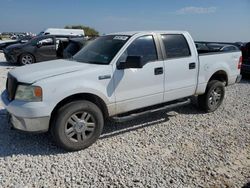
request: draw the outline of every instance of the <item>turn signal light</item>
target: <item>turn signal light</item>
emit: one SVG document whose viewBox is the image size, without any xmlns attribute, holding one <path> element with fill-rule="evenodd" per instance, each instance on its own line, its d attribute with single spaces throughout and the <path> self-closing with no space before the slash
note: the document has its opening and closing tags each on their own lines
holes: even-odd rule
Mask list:
<svg viewBox="0 0 250 188">
<path fill-rule="evenodd" d="M 42 88 L 40 87 L 35 87 L 34 89 L 34 93 L 36 97 L 42 97 Z"/>
</svg>

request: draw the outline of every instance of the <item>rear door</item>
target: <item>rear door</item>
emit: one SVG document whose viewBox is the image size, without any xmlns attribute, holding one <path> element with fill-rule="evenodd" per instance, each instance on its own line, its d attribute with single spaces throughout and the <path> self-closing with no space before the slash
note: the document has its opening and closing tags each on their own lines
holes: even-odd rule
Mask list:
<svg viewBox="0 0 250 188">
<path fill-rule="evenodd" d="M 189 96 L 194 95 L 196 88 L 197 82 L 198 68 L 198 64 L 196 55 L 192 53 L 190 47 L 192 44 L 186 40 L 186 37 L 182 34 L 162 34 L 158 37 L 160 37 L 162 43 L 162 47 L 164 55 L 165 78 L 164 79 L 165 82 L 164 101 L 169 101 Z"/>
<path fill-rule="evenodd" d="M 38 41 L 36 46 L 35 47 L 34 54 L 36 58 L 37 61 L 43 61 L 52 60 L 57 58 L 56 49 L 55 38 L 51 36 L 50 36 L 42 38 Z"/>
</svg>

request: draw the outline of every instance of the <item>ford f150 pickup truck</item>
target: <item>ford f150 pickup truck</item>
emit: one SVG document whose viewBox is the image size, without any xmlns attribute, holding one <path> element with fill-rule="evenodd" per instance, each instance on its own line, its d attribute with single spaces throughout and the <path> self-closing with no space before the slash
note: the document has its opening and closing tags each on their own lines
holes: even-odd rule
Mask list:
<svg viewBox="0 0 250 188">
<path fill-rule="evenodd" d="M 110 118 L 117 121 L 125 121 L 150 112 L 188 103 L 191 96 L 198 96 L 198 103 L 201 109 L 207 112 L 212 112 L 220 106 L 223 100 L 226 86 L 236 83 L 240 80 L 241 51 L 237 51 L 199 54 L 194 42 L 188 32 L 176 31 L 162 31 L 148 32 L 128 32 L 111 34 L 100 37 L 86 46 L 71 59 L 67 60 L 57 60 L 17 68 L 8 73 L 7 88 L 2 94 L 2 100 L 10 116 L 11 125 L 16 129 L 29 132 L 45 132 L 50 130 L 56 143 L 67 150 L 79 150 L 88 147 L 98 139 L 102 131 L 105 121 Z"/>
</svg>

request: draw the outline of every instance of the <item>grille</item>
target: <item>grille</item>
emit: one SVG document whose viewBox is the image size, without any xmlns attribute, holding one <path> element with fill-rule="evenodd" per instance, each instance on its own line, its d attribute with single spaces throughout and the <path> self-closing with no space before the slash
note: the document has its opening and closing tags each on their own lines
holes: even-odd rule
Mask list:
<svg viewBox="0 0 250 188">
<path fill-rule="evenodd" d="M 14 99 L 16 90 L 17 88 L 17 79 L 10 74 L 8 74 L 7 82 L 6 84 L 6 88 L 8 96 L 8 99 L 11 101 Z"/>
</svg>

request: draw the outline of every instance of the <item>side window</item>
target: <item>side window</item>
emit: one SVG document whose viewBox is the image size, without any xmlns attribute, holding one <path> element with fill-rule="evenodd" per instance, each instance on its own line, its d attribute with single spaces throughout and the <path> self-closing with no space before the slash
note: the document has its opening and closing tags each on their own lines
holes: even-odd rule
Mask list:
<svg viewBox="0 0 250 188">
<path fill-rule="evenodd" d="M 228 52 L 233 50 L 229 47 L 225 47 L 223 50 L 224 52 Z"/>
<path fill-rule="evenodd" d="M 127 57 L 130 56 L 139 56 L 142 58 L 142 62 L 145 63 L 158 60 L 158 58 L 156 48 L 154 41 L 153 36 L 149 35 L 147 36 L 143 36 L 138 38 L 129 45 L 129 46 L 122 55 L 119 60 L 119 62 L 125 62 Z"/>
<path fill-rule="evenodd" d="M 38 42 L 38 43 L 44 46 L 51 45 L 55 44 L 54 43 L 54 42 L 53 38 L 46 38 L 41 40 Z"/>
<path fill-rule="evenodd" d="M 237 51 L 237 47 L 231 46 L 230 49 L 232 51 Z"/>
<path fill-rule="evenodd" d="M 188 44 L 184 36 L 180 34 L 171 34 L 167 35 L 162 35 L 162 39 L 165 47 L 167 58 L 178 58 L 187 57 L 191 55 L 190 49 Z"/>
<path fill-rule="evenodd" d="M 237 47 L 231 46 L 226 46 L 228 47 L 224 47 L 223 50 L 224 52 L 228 52 L 237 51 Z"/>
</svg>

